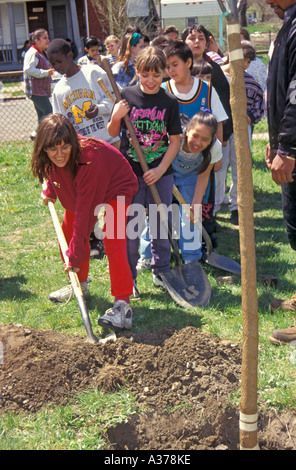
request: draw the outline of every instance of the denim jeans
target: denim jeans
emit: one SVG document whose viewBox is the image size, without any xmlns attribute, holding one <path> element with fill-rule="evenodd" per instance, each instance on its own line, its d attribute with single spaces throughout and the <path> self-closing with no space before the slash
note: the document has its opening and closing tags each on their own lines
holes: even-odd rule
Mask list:
<svg viewBox="0 0 296 470">
<path fill-rule="evenodd" d="M 147 186 L 142 177 L 138 177 L 139 187 L 138 193 L 134 196 L 132 204 L 133 209 L 138 203 L 143 209 L 147 209 L 151 242 L 151 256 L 152 254 L 151 268 L 152 272 L 156 275 L 170 271 L 171 245 L 169 239 L 163 236 L 162 223 L 158 213 L 152 225 L 152 211 L 155 205 L 149 186 Z M 137 234 L 135 226 L 137 217 L 131 210 L 128 219 L 128 226 L 127 249 L 129 262 L 133 278 L 137 278 L 137 272 L 136 267 L 139 256 L 139 249 L 141 232 Z M 173 175 L 167 175 L 159 179 L 155 184 L 162 202 L 164 206 L 170 207 L 172 203 L 172 197 Z M 141 226 L 137 230 L 142 230 L 142 223 L 143 219 L 141 219 Z M 133 234 L 129 231 L 133 229 Z"/>
<path fill-rule="evenodd" d="M 180 204 L 180 223 L 179 246 L 184 262 L 201 259 L 202 255 L 201 245 L 202 237 L 201 231 L 197 228 L 195 224 L 189 222 L 186 211 L 182 210 L 182 206 Z M 197 174 L 191 174 L 187 176 L 178 175 L 175 172 L 174 179 L 175 184 L 189 206 L 191 205 L 194 195 L 197 178 Z M 202 229 L 201 224 L 199 229 Z M 206 194 L 209 189 L 207 188 Z"/>
</svg>

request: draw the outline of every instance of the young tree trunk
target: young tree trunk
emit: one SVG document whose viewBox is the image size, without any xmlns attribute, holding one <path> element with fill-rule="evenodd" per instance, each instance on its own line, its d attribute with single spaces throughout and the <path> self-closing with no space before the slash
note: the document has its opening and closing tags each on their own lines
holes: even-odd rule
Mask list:
<svg viewBox="0 0 296 470">
<path fill-rule="evenodd" d="M 241 263 L 242 305 L 243 327 L 242 383 L 241 388 L 240 421 L 240 443 L 241 449 L 257 449 L 257 378 L 258 356 L 258 328 L 257 283 L 253 207 L 254 196 L 253 191 L 252 168 L 252 158 L 249 143 L 246 93 L 244 81 L 244 70 L 243 57 L 240 40 L 240 25 L 238 21 L 228 21 L 227 28 L 228 44 L 230 55 L 230 74 L 231 106 L 233 119 L 235 144 L 237 158 L 238 180 L 238 202 Z"/>
</svg>

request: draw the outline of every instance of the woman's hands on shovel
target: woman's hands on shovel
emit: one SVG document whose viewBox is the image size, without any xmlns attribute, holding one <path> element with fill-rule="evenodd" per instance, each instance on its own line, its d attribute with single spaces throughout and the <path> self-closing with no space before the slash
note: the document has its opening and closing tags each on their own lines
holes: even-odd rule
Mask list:
<svg viewBox="0 0 296 470">
<path fill-rule="evenodd" d="M 68 273 L 69 272 L 71 271 L 77 273 L 80 271 L 80 268 L 77 268 L 70 265 L 69 262 L 65 262 L 64 265 L 64 271 Z M 56 200 L 57 199 L 48 198 L 50 197 L 45 196 L 43 192 L 41 193 L 41 197 L 45 205 L 48 206 L 49 201 L 50 202 L 54 204 L 55 204 Z"/>
</svg>

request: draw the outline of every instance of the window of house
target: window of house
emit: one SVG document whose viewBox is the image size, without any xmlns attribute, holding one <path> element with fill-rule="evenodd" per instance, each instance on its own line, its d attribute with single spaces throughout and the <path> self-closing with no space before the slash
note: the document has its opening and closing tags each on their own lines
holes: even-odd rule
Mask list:
<svg viewBox="0 0 296 470">
<path fill-rule="evenodd" d="M 3 44 L 3 30 L 2 23 L 1 8 L 1 4 L 0 7 L 0 45 Z"/>
<path fill-rule="evenodd" d="M 186 26 L 190 27 L 191 26 L 198 23 L 198 18 L 196 17 L 187 17 L 186 19 L 185 17 L 186 25 Z"/>
<path fill-rule="evenodd" d="M 24 42 L 27 38 L 27 32 L 26 28 L 25 17 L 24 4 L 22 3 L 14 3 L 13 5 L 16 35 L 17 45 L 18 47 L 22 47 L 24 43 Z"/>
</svg>

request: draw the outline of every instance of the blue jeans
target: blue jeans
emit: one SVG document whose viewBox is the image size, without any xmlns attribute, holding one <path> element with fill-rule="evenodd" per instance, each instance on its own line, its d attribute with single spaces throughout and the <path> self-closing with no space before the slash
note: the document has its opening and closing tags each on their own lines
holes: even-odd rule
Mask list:
<svg viewBox="0 0 296 470">
<path fill-rule="evenodd" d="M 151 249 L 151 241 L 149 233 L 149 222 L 148 217 L 145 217 L 145 227 L 141 235 L 140 242 L 140 254 L 141 258 L 147 259 L 151 259 L 152 258 Z"/>
<path fill-rule="evenodd" d="M 152 272 L 156 275 L 170 271 L 171 245 L 169 239 L 163 236 L 162 224 L 158 212 L 152 228 L 152 210 L 156 214 L 154 201 L 149 188 L 144 181 L 142 177 L 138 177 L 139 187 L 138 193 L 134 196 L 132 204 L 133 208 L 137 204 L 147 209 L 149 221 L 149 227 L 151 242 L 151 253 L 152 257 L 151 266 Z M 133 278 L 137 278 L 137 272 L 136 267 L 139 256 L 139 246 L 141 233 L 137 234 L 135 230 L 136 226 L 136 216 L 132 214 L 128 217 L 128 229 L 127 246 L 129 262 Z M 161 178 L 157 181 L 156 185 L 162 204 L 168 207 L 172 205 L 172 197 L 173 175 L 168 175 Z M 133 235 L 128 231 L 133 229 Z"/>
<path fill-rule="evenodd" d="M 180 223 L 179 246 L 184 262 L 201 259 L 202 255 L 201 243 L 202 239 L 202 234 L 196 225 L 189 222 L 185 212 L 180 204 Z M 175 184 L 189 206 L 191 205 L 195 190 L 197 178 L 197 174 L 191 174 L 187 176 L 179 175 L 175 173 L 174 176 L 174 180 Z M 207 201 L 207 193 L 209 190 L 209 186 L 203 199 Z M 201 223 L 200 219 L 200 228 L 202 228 Z"/>
</svg>

